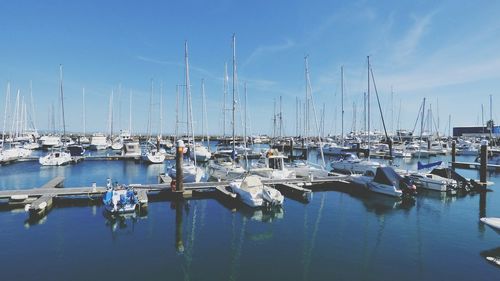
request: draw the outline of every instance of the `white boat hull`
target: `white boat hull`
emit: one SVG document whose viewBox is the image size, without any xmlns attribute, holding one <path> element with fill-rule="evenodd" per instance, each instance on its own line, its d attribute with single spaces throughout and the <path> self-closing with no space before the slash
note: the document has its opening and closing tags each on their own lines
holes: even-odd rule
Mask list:
<svg viewBox="0 0 500 281">
<path fill-rule="evenodd" d="M 485 218 L 480 218 L 480 221 L 489 226 L 495 229 L 500 230 L 500 218 L 492 217 L 483 217 Z"/>
</svg>

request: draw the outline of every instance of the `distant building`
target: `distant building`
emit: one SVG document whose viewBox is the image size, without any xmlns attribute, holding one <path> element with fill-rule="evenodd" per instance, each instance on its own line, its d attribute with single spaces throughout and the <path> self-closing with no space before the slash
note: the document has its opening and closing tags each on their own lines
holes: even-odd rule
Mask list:
<svg viewBox="0 0 500 281">
<path fill-rule="evenodd" d="M 468 126 L 464 127 L 454 127 L 453 130 L 453 136 L 456 137 L 489 137 L 490 135 L 490 130 L 488 127 L 478 126 Z M 500 126 L 493 126 L 492 136 L 496 138 L 500 136 Z"/>
</svg>

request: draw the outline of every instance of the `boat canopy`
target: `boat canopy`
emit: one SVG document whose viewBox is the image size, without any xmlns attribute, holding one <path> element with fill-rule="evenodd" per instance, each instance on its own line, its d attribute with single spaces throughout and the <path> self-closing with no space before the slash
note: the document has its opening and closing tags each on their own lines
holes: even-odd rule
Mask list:
<svg viewBox="0 0 500 281">
<path fill-rule="evenodd" d="M 262 183 L 259 177 L 257 176 L 247 176 L 243 181 L 241 185 L 241 188 L 253 188 L 262 186 Z"/>
<path fill-rule="evenodd" d="M 381 184 L 393 186 L 399 189 L 400 185 L 400 182 L 404 180 L 399 174 L 397 174 L 395 170 L 390 167 L 378 167 L 376 171 L 376 174 L 373 181 Z"/>
</svg>

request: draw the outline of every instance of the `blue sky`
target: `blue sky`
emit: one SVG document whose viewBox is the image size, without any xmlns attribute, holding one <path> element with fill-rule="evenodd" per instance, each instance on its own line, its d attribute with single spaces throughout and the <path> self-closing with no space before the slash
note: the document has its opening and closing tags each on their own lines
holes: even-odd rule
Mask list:
<svg viewBox="0 0 500 281">
<path fill-rule="evenodd" d="M 304 56 L 308 54 L 312 89 L 318 116 L 324 104 L 326 109 L 325 126 L 327 133 L 340 133 L 340 65 L 345 68 L 345 130 L 350 131 L 353 123 L 353 103 L 356 103 L 356 128 L 361 128 L 362 96 L 366 88 L 366 56 L 370 55 L 376 82 L 388 126 L 396 127 L 399 110 L 401 127 L 412 129 L 422 98 L 427 97 L 437 120 L 438 102 L 441 132 L 447 130 L 448 115 L 452 115 L 452 125 L 473 125 L 481 121 L 481 103 L 485 106 L 485 118 L 489 116 L 489 94 L 493 95 L 493 118 L 498 120 L 498 109 L 500 73 L 500 19 L 498 15 L 500 2 L 494 1 L 6 1 L 2 0 L 0 22 L 0 76 L 2 87 L 0 105 L 3 113 L 6 85 L 10 81 L 13 95 L 19 90 L 28 100 L 30 79 L 33 83 L 37 128 L 48 129 L 50 104 L 58 105 L 59 64 L 64 65 L 64 87 L 67 131 L 82 131 L 82 87 L 86 92 L 87 131 L 106 131 L 110 93 L 114 90 L 114 128 L 128 128 L 129 91 L 132 91 L 133 132 L 146 132 L 151 78 L 154 82 L 153 131 L 159 131 L 159 84 L 163 84 L 164 123 L 163 132 L 174 132 L 176 85 L 184 83 L 184 41 L 188 40 L 191 84 L 197 133 L 201 132 L 201 79 L 205 79 L 210 134 L 222 133 L 222 107 L 224 62 L 228 63 L 229 74 L 231 78 L 231 35 L 236 34 L 239 93 L 243 98 L 243 83 L 247 82 L 249 130 L 255 133 L 272 133 L 273 100 L 282 96 L 285 134 L 296 134 L 295 111 L 296 97 L 305 99 Z M 372 99 L 372 127 L 381 128 L 375 99 Z M 394 93 L 392 115 L 391 110 L 391 87 Z M 237 120 L 238 132 L 242 132 L 241 122 Z M 119 84 L 122 89 L 121 98 L 118 93 Z"/>
</svg>

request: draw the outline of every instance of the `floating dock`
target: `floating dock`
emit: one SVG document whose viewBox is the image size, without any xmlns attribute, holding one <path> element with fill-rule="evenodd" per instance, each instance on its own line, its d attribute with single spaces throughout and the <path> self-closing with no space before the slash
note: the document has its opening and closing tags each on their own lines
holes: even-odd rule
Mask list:
<svg viewBox="0 0 500 281">
<path fill-rule="evenodd" d="M 8 200 L 8 205 L 14 208 L 24 206 L 25 210 L 32 216 L 40 217 L 48 213 L 53 206 L 56 199 L 61 198 L 87 197 L 89 198 L 102 197 L 108 188 L 104 187 L 93 186 L 89 187 L 67 187 L 63 188 L 64 181 L 63 177 L 58 176 L 52 179 L 45 184 L 38 188 L 26 189 L 13 189 L 0 191 L 0 199 Z M 236 198 L 235 194 L 228 189 L 230 181 L 220 182 L 184 183 L 184 191 L 175 191 L 171 185 L 172 179 L 164 174 L 160 174 L 158 184 L 129 184 L 136 192 L 141 208 L 147 207 L 148 201 L 148 194 L 153 192 L 158 193 L 175 195 L 187 198 L 192 197 L 194 192 L 217 192 L 231 198 Z M 326 184 L 339 183 L 345 183 L 348 176 L 342 176 L 338 175 L 324 178 L 284 179 L 262 179 L 263 184 L 274 186 L 284 192 L 285 195 L 289 194 L 306 202 L 311 200 L 312 196 L 312 188 Z"/>
</svg>

